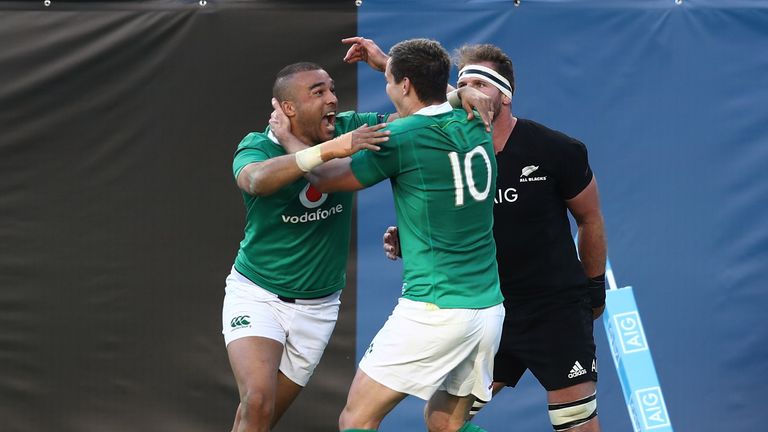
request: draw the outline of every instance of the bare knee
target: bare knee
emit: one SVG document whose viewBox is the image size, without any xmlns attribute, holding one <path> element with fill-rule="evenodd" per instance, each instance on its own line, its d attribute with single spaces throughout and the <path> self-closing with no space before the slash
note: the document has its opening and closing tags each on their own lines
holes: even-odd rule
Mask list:
<svg viewBox="0 0 768 432">
<path fill-rule="evenodd" d="M 240 414 L 240 421 L 250 425 L 269 425 L 271 419 L 274 414 L 275 404 L 274 397 L 266 392 L 259 390 L 247 390 L 241 399 Z"/>
<path fill-rule="evenodd" d="M 465 419 L 458 419 L 454 417 L 445 415 L 441 413 L 432 412 L 426 415 L 426 423 L 429 432 L 456 432 L 463 426 L 466 421 Z"/>
<path fill-rule="evenodd" d="M 372 429 L 377 430 L 380 424 L 381 420 L 366 418 L 362 417 L 360 412 L 347 405 L 342 411 L 339 418 L 339 429 L 343 431 L 347 429 Z"/>
</svg>

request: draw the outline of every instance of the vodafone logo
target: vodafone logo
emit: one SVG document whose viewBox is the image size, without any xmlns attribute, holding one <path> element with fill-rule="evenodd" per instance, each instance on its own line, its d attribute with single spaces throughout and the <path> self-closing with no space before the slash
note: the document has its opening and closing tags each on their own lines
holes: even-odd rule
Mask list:
<svg viewBox="0 0 768 432">
<path fill-rule="evenodd" d="M 327 209 L 319 208 L 328 198 L 328 194 L 320 192 L 308 183 L 299 194 L 299 200 L 305 208 L 314 209 L 299 215 L 290 215 L 284 214 L 281 216 L 284 223 L 289 223 L 294 224 L 321 221 L 344 211 L 343 205 L 339 203 Z"/>
<path fill-rule="evenodd" d="M 308 208 L 315 208 L 321 205 L 326 201 L 328 194 L 326 193 L 321 193 L 310 184 L 308 183 L 302 190 L 299 194 L 299 199 L 302 204 L 303 205 Z"/>
</svg>

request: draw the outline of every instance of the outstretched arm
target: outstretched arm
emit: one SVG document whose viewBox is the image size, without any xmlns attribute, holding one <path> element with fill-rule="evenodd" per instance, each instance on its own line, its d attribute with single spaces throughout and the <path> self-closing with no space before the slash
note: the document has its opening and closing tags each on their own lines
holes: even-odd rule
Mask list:
<svg viewBox="0 0 768 432">
<path fill-rule="evenodd" d="M 380 149 L 377 144 L 388 141 L 390 132 L 384 129 L 386 122 L 371 126 L 364 125 L 348 133 L 313 147 L 306 145 L 291 133 L 290 123 L 274 97 L 272 103 L 274 110 L 270 119 L 270 128 L 281 144 L 289 152 L 294 153 L 300 165 L 306 168 L 302 172 L 310 182 L 321 192 L 346 191 L 354 191 L 364 188 L 355 177 L 350 170 L 351 155 L 363 149 L 376 151 Z M 320 157 L 324 163 L 303 163 L 307 156 Z"/>
<path fill-rule="evenodd" d="M 273 107 L 277 106 L 270 119 L 270 128 L 281 143 L 290 154 L 246 165 L 238 174 L 237 183 L 239 188 L 250 195 L 259 196 L 267 196 L 305 175 L 311 170 L 328 161 L 336 159 L 344 159 L 362 149 L 379 150 L 377 144 L 388 140 L 389 131 L 380 130 L 387 124 L 380 124 L 369 127 L 365 125 L 351 132 L 323 143 L 312 146 L 307 145 L 290 133 L 290 123 L 273 98 Z M 348 166 L 348 162 L 339 164 L 343 166 Z"/>
<path fill-rule="evenodd" d="M 347 63 L 352 64 L 361 61 L 366 62 L 371 68 L 384 73 L 389 56 L 383 52 L 373 40 L 357 36 L 342 39 L 342 43 L 351 45 L 346 54 L 343 60 Z"/>
<path fill-rule="evenodd" d="M 462 107 L 467 113 L 467 118 L 470 120 L 474 118 L 474 113 L 473 109 L 479 113 L 487 131 L 491 133 L 491 126 L 494 115 L 493 107 L 491 98 L 480 91 L 469 86 L 465 86 L 456 90 L 450 91 L 447 96 L 449 101 L 454 108 Z"/>
<path fill-rule="evenodd" d="M 350 167 L 351 158 L 339 159 L 330 164 L 325 164 L 307 174 L 307 178 L 312 185 L 319 191 L 325 193 L 329 192 L 348 191 L 348 192 L 360 190 L 365 188 L 354 175 Z"/>
<path fill-rule="evenodd" d="M 272 194 L 303 176 L 306 173 L 300 169 L 296 162 L 295 155 L 284 155 L 261 162 L 252 163 L 245 166 L 239 173 L 237 177 L 237 184 L 240 189 L 249 195 L 258 196 L 267 196 Z"/>
<path fill-rule="evenodd" d="M 315 146 L 305 144 L 292 134 L 288 117 L 284 114 L 276 99 L 272 98 L 273 111 L 269 120 L 270 129 L 283 147 L 290 153 L 296 153 L 316 147 L 321 148 L 323 153 L 323 161 L 339 158 L 345 158 L 363 149 L 377 151 L 381 148 L 376 145 L 387 141 L 390 133 L 388 130 L 381 130 L 386 126 L 386 122 L 371 126 L 364 125 L 346 134 Z"/>
<path fill-rule="evenodd" d="M 475 89 L 463 89 L 455 90 L 449 85 L 445 92 L 452 96 L 448 99 L 452 106 L 456 108 L 463 107 L 467 113 L 467 119 L 474 119 L 473 108 L 477 110 L 487 129 L 490 133 L 490 126 L 494 115 L 490 98 Z M 350 45 L 350 46 L 343 60 L 347 63 L 353 64 L 361 61 L 366 63 L 373 69 L 381 72 L 385 71 L 387 62 L 389 58 L 373 40 L 357 36 L 342 39 L 342 43 Z M 387 121 L 392 121 L 397 118 L 397 114 L 391 114 Z"/>
</svg>

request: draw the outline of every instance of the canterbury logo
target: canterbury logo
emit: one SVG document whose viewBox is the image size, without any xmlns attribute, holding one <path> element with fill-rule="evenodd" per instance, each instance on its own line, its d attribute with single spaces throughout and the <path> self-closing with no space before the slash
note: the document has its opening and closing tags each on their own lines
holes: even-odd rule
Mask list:
<svg viewBox="0 0 768 432">
<path fill-rule="evenodd" d="M 236 328 L 245 326 L 250 325 L 250 320 L 249 322 L 250 316 L 248 315 L 244 315 L 242 316 L 238 316 L 233 318 L 230 323 L 232 328 Z"/>
<path fill-rule="evenodd" d="M 538 170 L 539 166 L 531 165 L 529 166 L 527 166 L 522 169 L 521 177 L 525 176 L 526 177 L 537 170 Z"/>
</svg>

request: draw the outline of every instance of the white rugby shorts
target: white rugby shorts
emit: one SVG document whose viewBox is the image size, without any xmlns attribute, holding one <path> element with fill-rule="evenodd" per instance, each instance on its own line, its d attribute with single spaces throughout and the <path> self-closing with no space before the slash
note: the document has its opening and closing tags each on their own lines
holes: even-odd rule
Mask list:
<svg viewBox="0 0 768 432">
<path fill-rule="evenodd" d="M 360 369 L 376 381 L 396 391 L 412 395 L 427 400 L 438 390 L 444 390 L 453 395 L 461 397 L 471 394 L 484 401 L 490 400 L 493 377 L 493 361 L 499 346 L 505 311 L 502 304 L 483 309 L 441 309 L 432 304 L 401 298 L 385 324 L 374 338 L 359 365 Z"/>
<path fill-rule="evenodd" d="M 319 299 L 297 300 L 293 304 L 278 299 L 277 295 L 257 285 L 242 275 L 233 268 L 226 280 L 226 285 L 222 313 L 222 332 L 227 345 L 237 339 L 252 336 L 266 337 L 280 342 L 284 347 L 279 370 L 291 380 L 301 386 L 306 386 L 322 356 L 337 321 L 340 303 L 340 291 Z"/>
</svg>

